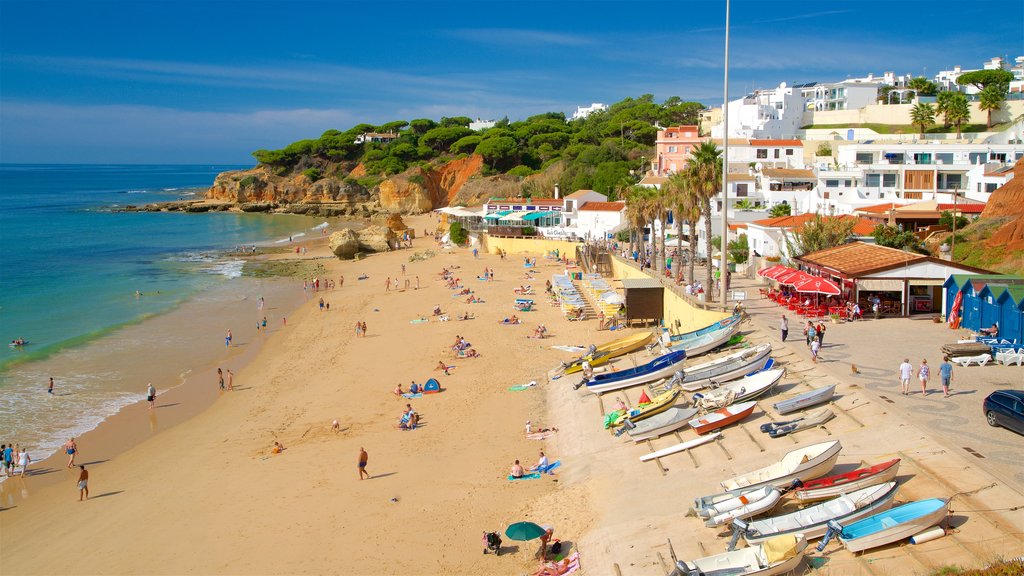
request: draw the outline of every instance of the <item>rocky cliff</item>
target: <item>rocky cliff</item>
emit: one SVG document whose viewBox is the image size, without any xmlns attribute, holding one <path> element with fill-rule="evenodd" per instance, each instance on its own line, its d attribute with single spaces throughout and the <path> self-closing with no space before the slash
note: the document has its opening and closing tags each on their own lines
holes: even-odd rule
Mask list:
<svg viewBox="0 0 1024 576">
<path fill-rule="evenodd" d="M 387 211 L 408 214 L 418 214 L 449 205 L 466 183 L 479 174 L 483 166 L 483 158 L 477 154 L 465 158 L 454 160 L 437 167 L 414 168 L 400 175 L 385 179 L 379 186 L 379 200 L 382 208 Z"/>
<path fill-rule="evenodd" d="M 1007 252 L 1024 250 L 1024 159 L 1018 161 L 1014 167 L 1014 178 L 992 193 L 981 216 L 982 219 L 997 218 L 1007 219 L 988 239 L 986 243 L 989 247 L 1000 247 Z"/>
</svg>

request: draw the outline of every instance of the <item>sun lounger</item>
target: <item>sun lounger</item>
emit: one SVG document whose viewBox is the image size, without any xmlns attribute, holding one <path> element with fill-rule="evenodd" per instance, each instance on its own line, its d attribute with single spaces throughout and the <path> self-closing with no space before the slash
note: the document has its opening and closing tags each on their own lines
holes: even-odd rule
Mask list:
<svg viewBox="0 0 1024 576">
<path fill-rule="evenodd" d="M 1024 365 L 1024 351 L 1000 351 L 996 353 L 995 360 L 1005 365 L 1015 364 L 1018 366 Z"/>
<path fill-rule="evenodd" d="M 977 364 L 980 366 L 985 366 L 988 362 L 992 360 L 992 356 L 989 354 L 979 354 L 981 355 L 962 357 L 956 357 L 951 360 L 962 367 L 967 367 L 973 363 Z"/>
</svg>

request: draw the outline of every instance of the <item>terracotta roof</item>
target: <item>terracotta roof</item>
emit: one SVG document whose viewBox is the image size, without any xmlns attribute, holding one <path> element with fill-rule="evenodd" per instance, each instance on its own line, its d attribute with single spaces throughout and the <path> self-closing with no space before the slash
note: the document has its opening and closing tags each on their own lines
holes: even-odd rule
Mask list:
<svg viewBox="0 0 1024 576">
<path fill-rule="evenodd" d="M 958 202 L 955 207 L 957 212 L 971 214 L 981 214 L 985 208 L 985 203 L 960 203 Z M 948 204 L 938 204 L 937 206 L 940 211 L 950 211 L 954 210 L 954 204 L 950 203 Z"/>
<path fill-rule="evenodd" d="M 766 168 L 762 171 L 765 176 L 770 178 L 793 179 L 798 179 L 815 180 L 816 178 L 812 170 L 791 169 L 779 168 Z"/>
<path fill-rule="evenodd" d="M 750 146 L 750 141 L 746 139 L 736 138 L 730 138 L 728 142 L 730 146 Z M 708 140 L 711 142 L 719 146 L 723 145 L 724 141 L 720 138 L 715 138 Z"/>
<path fill-rule="evenodd" d="M 853 242 L 836 247 L 814 252 L 798 257 L 800 261 L 832 269 L 848 277 L 855 277 L 864 275 L 871 272 L 915 263 L 930 259 L 925 256 L 887 247 L 859 242 Z"/>
<path fill-rule="evenodd" d="M 734 230 L 746 229 L 748 225 L 744 224 L 729 224 L 728 226 L 730 230 Z"/>
<path fill-rule="evenodd" d="M 887 214 L 891 210 L 905 205 L 892 202 L 888 203 L 881 204 L 858 208 L 854 211 L 858 212 L 869 213 Z"/>
<path fill-rule="evenodd" d="M 758 220 L 751 223 L 764 227 L 794 229 L 800 229 L 808 222 L 814 219 L 817 214 L 811 213 L 807 213 L 797 216 L 784 216 Z M 850 215 L 833 216 L 843 220 L 854 219 L 856 220 L 853 230 L 854 234 L 860 236 L 866 236 L 872 233 L 877 223 L 865 219 Z"/>
<path fill-rule="evenodd" d="M 753 139 L 749 141 L 751 146 L 782 147 L 802 147 L 804 142 L 794 139 Z"/>
<path fill-rule="evenodd" d="M 598 211 L 619 212 L 625 209 L 625 202 L 587 202 L 578 208 L 578 211 Z"/>
<path fill-rule="evenodd" d="M 638 183 L 641 185 L 661 185 L 668 181 L 668 177 L 663 176 L 659 176 L 652 174 L 648 174 Z"/>
<path fill-rule="evenodd" d="M 748 173 L 729 172 L 728 177 L 728 181 L 755 181 L 756 177 Z"/>
</svg>

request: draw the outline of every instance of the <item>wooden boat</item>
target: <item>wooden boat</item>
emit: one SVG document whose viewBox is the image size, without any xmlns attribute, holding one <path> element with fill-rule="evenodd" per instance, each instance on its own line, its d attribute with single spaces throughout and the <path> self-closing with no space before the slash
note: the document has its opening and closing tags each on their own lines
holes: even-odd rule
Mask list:
<svg viewBox="0 0 1024 576">
<path fill-rule="evenodd" d="M 661 342 L 675 344 L 685 342 L 689 340 L 695 340 L 709 334 L 728 329 L 734 326 L 738 326 L 742 318 L 739 314 L 734 315 L 697 330 L 685 333 L 677 334 L 671 334 L 666 330 L 663 334 Z"/>
<path fill-rule="evenodd" d="M 698 408 L 683 408 L 676 406 L 654 416 L 643 420 L 635 425 L 630 419 L 628 424 L 624 423 L 622 428 L 634 442 L 638 442 L 654 438 L 685 427 L 690 419 L 697 414 Z"/>
<path fill-rule="evenodd" d="M 679 561 L 672 552 L 675 567 L 669 576 L 771 576 L 789 573 L 798 567 L 802 560 L 803 554 L 807 546 L 807 540 L 801 535 L 788 535 L 769 540 L 756 546 L 752 546 L 690 561 Z"/>
<path fill-rule="evenodd" d="M 685 352 L 677 351 L 659 356 L 650 362 L 633 368 L 612 372 L 596 374 L 589 380 L 585 379 L 573 387 L 578 388 L 585 385 L 587 390 L 596 393 L 602 393 L 647 383 L 671 375 L 681 370 L 686 358 Z M 676 387 L 670 383 L 667 388 L 672 389 Z"/>
<path fill-rule="evenodd" d="M 780 461 L 772 465 L 720 482 L 724 490 L 748 489 L 768 485 L 780 488 L 787 486 L 794 480 L 805 481 L 823 476 L 832 469 L 842 448 L 841 443 L 837 440 L 800 447 L 789 452 Z"/>
<path fill-rule="evenodd" d="M 852 522 L 889 509 L 898 489 L 898 483 L 893 481 L 852 491 L 816 505 L 788 514 L 756 520 L 734 522 L 734 529 L 741 532 L 748 545 L 754 545 L 774 537 L 787 534 L 802 534 L 809 540 L 823 537 L 827 531 L 827 522 L 832 520 L 842 523 Z"/>
<path fill-rule="evenodd" d="M 829 521 L 827 534 L 818 546 L 819 551 L 824 550 L 832 536 L 836 536 L 847 549 L 853 552 L 859 552 L 899 541 L 908 538 L 942 522 L 949 512 L 949 499 L 932 498 L 908 503 L 862 519 L 847 525 L 834 521 Z"/>
<path fill-rule="evenodd" d="M 746 403 L 735 404 L 715 411 L 689 421 L 689 424 L 697 433 L 702 435 L 719 429 L 744 419 L 752 414 L 757 402 L 751 401 Z"/>
<path fill-rule="evenodd" d="M 790 421 L 776 422 L 761 425 L 760 430 L 763 432 L 768 433 L 771 438 L 776 438 L 781 437 L 807 429 L 820 426 L 834 417 L 834 413 L 827 408 L 823 408 L 806 412 L 799 418 Z"/>
<path fill-rule="evenodd" d="M 710 332 L 704 334 L 693 338 L 669 342 L 667 346 L 663 341 L 663 345 L 669 350 L 681 350 L 686 352 L 689 357 L 694 357 L 719 347 L 727 343 L 739 330 L 740 323 L 737 321 L 724 328 Z"/>
<path fill-rule="evenodd" d="M 715 441 L 721 437 L 721 433 L 715 433 L 715 434 L 699 437 L 641 456 L 639 461 L 645 462 L 688 450 L 695 447 Z"/>
<path fill-rule="evenodd" d="M 559 375 L 576 373 L 582 371 L 582 365 L 585 361 L 595 367 L 606 363 L 611 359 L 622 356 L 640 349 L 647 345 L 655 337 L 651 331 L 644 331 L 611 341 L 594 348 L 592 352 L 568 362 L 563 362 L 560 366 L 555 368 L 552 372 Z"/>
<path fill-rule="evenodd" d="M 782 492 L 777 488 L 767 486 L 738 494 L 707 503 L 706 507 L 693 510 L 696 515 L 706 519 L 705 526 L 712 527 L 730 523 L 737 519 L 743 519 L 768 512 L 778 504 L 782 497 Z"/>
<path fill-rule="evenodd" d="M 606 427 L 620 427 L 627 418 L 632 422 L 640 421 L 665 411 L 673 405 L 681 393 L 679 389 L 672 389 L 657 396 L 649 403 L 639 407 L 630 410 L 626 413 L 621 413 L 615 418 L 609 421 Z"/>
<path fill-rule="evenodd" d="M 771 347 L 770 343 L 762 343 L 755 347 L 744 349 L 729 355 L 683 369 L 684 375 L 681 387 L 686 391 L 693 392 L 709 386 L 713 383 L 722 383 L 742 377 L 763 368 L 770 359 Z"/>
<path fill-rule="evenodd" d="M 802 483 L 803 485 L 794 491 L 795 498 L 801 502 L 808 502 L 826 499 L 849 493 L 864 488 L 893 480 L 896 476 L 899 469 L 900 460 L 899 458 L 849 472 L 811 480 Z"/>
<path fill-rule="evenodd" d="M 780 414 L 785 414 L 797 411 L 812 406 L 830 401 L 834 397 L 837 384 L 827 386 L 812 390 L 794 397 L 773 404 L 773 408 Z"/>
<path fill-rule="evenodd" d="M 729 382 L 707 392 L 694 394 L 693 401 L 694 406 L 715 407 L 728 405 L 728 401 L 731 397 L 732 402 L 741 402 L 755 399 L 769 392 L 781 379 L 784 374 L 784 369 L 760 371 L 737 380 Z"/>
</svg>

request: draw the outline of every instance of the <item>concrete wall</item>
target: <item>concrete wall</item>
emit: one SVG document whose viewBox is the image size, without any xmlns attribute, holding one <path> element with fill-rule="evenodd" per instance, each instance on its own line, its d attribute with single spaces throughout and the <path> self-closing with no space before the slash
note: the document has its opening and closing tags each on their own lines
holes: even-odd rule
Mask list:
<svg viewBox="0 0 1024 576">
<path fill-rule="evenodd" d="M 561 254 L 567 254 L 570 259 L 575 259 L 576 247 L 582 243 L 561 240 L 520 238 L 501 238 L 491 237 L 486 234 L 482 234 L 480 240 L 483 250 L 488 253 L 496 254 L 499 248 L 510 254 L 522 254 L 543 255 L 550 251 L 559 250 Z"/>
<path fill-rule="evenodd" d="M 914 106 L 910 104 L 895 105 L 872 104 L 859 109 L 828 111 L 804 111 L 802 126 L 818 124 L 828 125 L 839 124 L 860 124 L 869 123 L 910 125 L 910 111 Z M 999 123 L 1007 122 L 1024 113 L 1024 100 L 1007 101 L 1001 110 L 993 113 L 993 123 Z M 987 113 L 979 109 L 977 102 L 972 102 L 970 123 L 983 124 L 987 122 Z M 840 136 L 845 138 L 845 132 Z"/>
<path fill-rule="evenodd" d="M 675 332 L 686 332 L 702 328 L 729 316 L 729 314 L 697 308 L 693 306 L 683 298 L 666 288 L 663 292 L 664 296 L 665 325 L 669 327 Z M 625 263 L 621 258 L 612 256 L 612 274 L 614 279 L 637 278 L 650 278 L 651 276 L 644 272 Z M 676 328 L 675 321 L 680 322 L 680 327 Z"/>
</svg>

